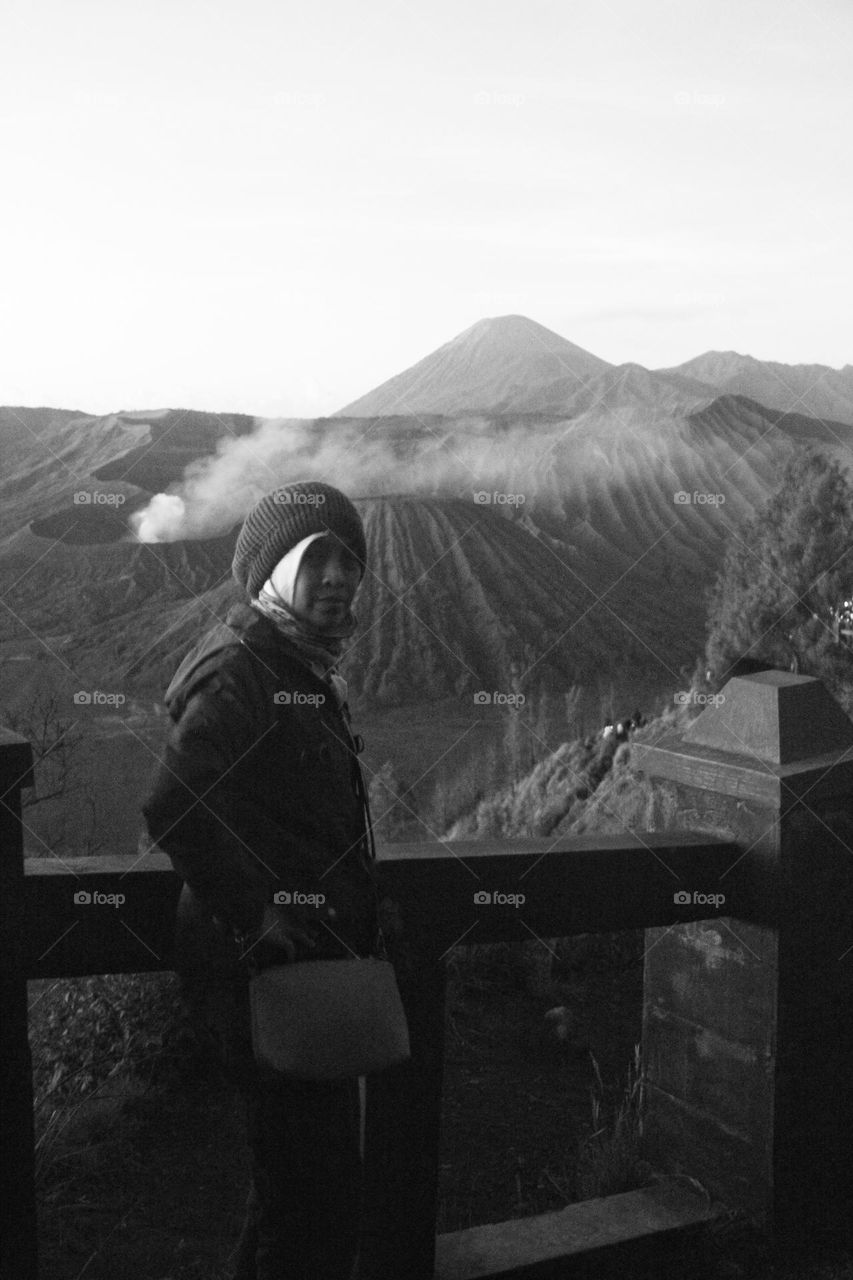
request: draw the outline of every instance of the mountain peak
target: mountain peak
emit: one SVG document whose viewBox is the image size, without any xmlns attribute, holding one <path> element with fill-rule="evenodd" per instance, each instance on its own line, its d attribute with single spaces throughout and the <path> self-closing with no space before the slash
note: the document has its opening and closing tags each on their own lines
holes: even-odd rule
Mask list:
<svg viewBox="0 0 853 1280">
<path fill-rule="evenodd" d="M 513 314 L 481 319 L 450 341 L 445 347 L 469 345 L 473 343 L 483 343 L 492 347 L 510 349 L 514 354 L 527 350 L 535 354 L 545 351 L 556 352 L 565 356 L 569 351 L 590 361 L 597 361 L 600 368 L 607 368 L 607 362 L 582 349 L 547 327 L 525 316 Z"/>
<path fill-rule="evenodd" d="M 508 413 L 552 410 L 596 375 L 610 368 L 610 364 L 528 317 L 516 314 L 481 319 L 423 359 L 338 412 L 338 416 L 385 416 L 394 414 L 425 413 L 452 415 L 474 412 Z"/>
<path fill-rule="evenodd" d="M 467 337 L 484 335 L 491 337 L 509 338 L 522 341 L 539 338 L 561 344 L 567 341 L 551 329 L 528 317 L 518 314 L 510 314 L 498 316 L 481 318 L 451 341 L 459 341 Z"/>
</svg>

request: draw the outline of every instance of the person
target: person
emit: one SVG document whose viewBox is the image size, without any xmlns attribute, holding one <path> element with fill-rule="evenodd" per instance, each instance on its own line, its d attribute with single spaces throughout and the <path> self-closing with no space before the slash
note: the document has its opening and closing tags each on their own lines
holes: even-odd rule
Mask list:
<svg viewBox="0 0 853 1280">
<path fill-rule="evenodd" d="M 248 994 L 248 969 L 300 959 L 376 955 L 381 942 L 373 846 L 364 783 L 350 726 L 345 681 L 336 668 L 344 643 L 357 629 L 351 605 L 365 569 L 366 545 L 360 514 L 343 492 L 321 482 L 303 482 L 270 492 L 249 512 L 238 535 L 232 575 L 248 595 L 185 656 L 165 695 L 173 726 L 143 810 L 151 839 L 167 853 L 184 883 L 179 909 L 177 951 L 186 997 L 202 1012 L 222 1045 L 233 1078 L 246 1100 L 253 1183 L 236 1254 L 235 1280 L 348 1280 L 356 1263 L 363 1194 L 359 1081 L 304 1081 L 261 1073 L 251 1052 Z"/>
</svg>

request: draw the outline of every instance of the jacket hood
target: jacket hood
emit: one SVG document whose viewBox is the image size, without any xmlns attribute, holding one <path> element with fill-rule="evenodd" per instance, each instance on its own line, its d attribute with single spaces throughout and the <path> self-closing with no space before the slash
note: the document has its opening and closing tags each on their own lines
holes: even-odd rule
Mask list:
<svg viewBox="0 0 853 1280">
<path fill-rule="evenodd" d="M 290 656 L 291 648 L 269 620 L 248 604 L 238 602 L 229 609 L 224 622 L 219 622 L 206 633 L 194 648 L 187 653 L 172 678 L 165 694 L 165 702 L 172 720 L 177 721 L 183 713 L 187 701 L 220 665 L 223 651 L 244 644 L 262 660 L 267 660 L 271 666 L 280 667 L 283 654 Z M 294 661 L 304 665 L 294 648 L 292 654 Z"/>
</svg>

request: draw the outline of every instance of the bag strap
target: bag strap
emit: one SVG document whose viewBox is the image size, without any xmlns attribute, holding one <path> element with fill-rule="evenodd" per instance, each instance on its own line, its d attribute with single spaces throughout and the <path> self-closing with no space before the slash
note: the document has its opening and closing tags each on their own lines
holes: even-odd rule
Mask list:
<svg viewBox="0 0 853 1280">
<path fill-rule="evenodd" d="M 371 860 L 375 863 L 376 859 L 376 853 L 372 821 L 369 803 L 368 792 L 364 782 L 363 774 L 357 757 L 355 761 L 358 784 L 358 794 L 361 801 L 368 840 Z"/>
<path fill-rule="evenodd" d="M 358 756 L 363 749 L 364 743 L 360 734 L 353 735 L 350 726 L 349 711 L 345 704 L 341 711 L 341 717 L 348 737 L 352 760 L 352 766 L 356 795 L 361 805 L 364 828 L 367 839 L 370 862 L 376 865 L 376 849 L 368 791 Z M 381 926 L 377 922 L 377 929 L 374 953 L 380 959 L 389 960 L 386 942 Z"/>
<path fill-rule="evenodd" d="M 388 954 L 385 938 L 380 925 L 377 925 L 376 956 L 380 959 L 388 961 L 390 958 Z"/>
<path fill-rule="evenodd" d="M 376 851 L 372 819 L 367 789 L 365 785 L 362 771 L 356 754 L 354 760 L 357 782 L 357 793 L 361 802 L 365 827 L 369 845 L 369 851 L 372 864 L 376 865 Z M 375 953 L 380 959 L 389 960 L 386 941 L 380 925 L 377 921 L 377 930 L 375 946 Z M 378 909 L 378 892 L 376 896 Z"/>
</svg>

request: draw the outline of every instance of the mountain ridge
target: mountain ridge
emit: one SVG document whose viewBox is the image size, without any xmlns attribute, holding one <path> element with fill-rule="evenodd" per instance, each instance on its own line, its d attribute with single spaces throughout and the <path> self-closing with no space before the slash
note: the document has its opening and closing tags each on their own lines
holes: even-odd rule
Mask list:
<svg viewBox="0 0 853 1280">
<path fill-rule="evenodd" d="M 708 351 L 680 365 L 655 371 L 659 374 L 694 377 L 716 387 L 718 393 L 741 394 L 774 410 L 803 413 L 821 419 L 853 423 L 853 365 L 847 364 L 840 369 L 813 363 L 783 364 L 779 362 L 765 361 L 733 351 Z"/>
<path fill-rule="evenodd" d="M 773 409 L 805 412 L 825 419 L 853 423 L 853 366 L 847 364 L 839 371 L 823 365 L 786 365 L 728 352 L 705 352 L 679 365 L 651 370 L 631 361 L 615 366 L 526 316 L 508 315 L 482 319 L 410 366 L 335 412 L 332 417 L 384 417 L 400 414 L 437 414 L 534 412 L 575 414 L 601 399 L 618 397 L 620 384 L 643 374 L 648 385 L 644 395 L 683 409 L 712 401 L 720 393 L 742 394 Z"/>
<path fill-rule="evenodd" d="M 460 666 L 447 655 L 460 653 L 470 670 L 500 689 L 509 679 L 509 665 L 527 645 L 531 669 L 553 681 L 594 686 L 618 667 L 650 670 L 662 686 L 677 681 L 677 668 L 701 647 L 705 591 L 719 565 L 724 540 L 768 496 L 793 450 L 813 442 L 844 452 L 853 441 L 853 427 L 770 410 L 744 397 L 724 396 L 687 415 L 593 409 L 572 420 L 541 421 L 539 437 L 505 420 L 433 418 L 429 438 L 441 454 L 443 432 L 461 459 L 468 440 L 495 469 L 489 473 L 457 473 L 453 485 L 417 493 L 348 486 L 369 525 L 370 571 L 363 593 L 365 626 L 399 612 L 398 639 L 353 660 L 354 695 L 370 704 L 456 696 Z M 106 674 L 121 663 L 129 681 L 155 690 L 210 615 L 231 598 L 230 561 L 239 521 L 209 537 L 140 544 L 126 518 L 151 496 L 127 481 L 111 485 L 127 499 L 120 507 L 72 506 L 70 498 L 85 463 L 106 455 L 95 421 L 72 435 L 80 454 L 69 458 L 78 475 L 58 486 L 56 476 L 41 474 L 40 456 L 26 492 L 29 521 L 0 538 L 0 567 L 9 584 L 0 638 L 14 647 L 37 635 L 64 634 L 65 658 Z M 319 457 L 329 459 L 329 440 L 348 451 L 341 430 L 351 426 L 358 441 L 360 420 L 313 423 Z M 400 419 L 392 446 L 395 458 L 421 446 L 424 434 L 421 421 Z M 176 448 L 175 435 L 150 443 L 146 454 L 155 472 L 158 451 Z M 127 442 L 109 421 L 105 432 L 116 448 Z M 57 507 L 52 498 L 61 489 L 67 505 Z M 0 482 L 4 509 L 9 477 Z"/>
<path fill-rule="evenodd" d="M 343 407 L 332 416 L 386 416 L 392 413 L 483 411 L 510 412 L 531 401 L 531 387 L 562 380 L 569 386 L 580 387 L 591 377 L 610 368 L 610 364 L 527 317 L 513 315 L 481 319 L 407 369 L 387 380 L 374 390 Z"/>
</svg>

